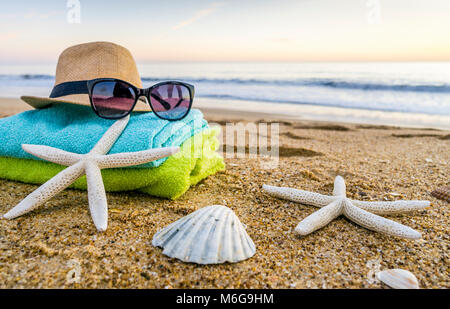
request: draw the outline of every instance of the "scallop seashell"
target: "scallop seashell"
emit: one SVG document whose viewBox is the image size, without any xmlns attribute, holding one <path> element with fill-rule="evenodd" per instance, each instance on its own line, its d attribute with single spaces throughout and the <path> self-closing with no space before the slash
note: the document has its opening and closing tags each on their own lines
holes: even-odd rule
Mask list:
<svg viewBox="0 0 450 309">
<path fill-rule="evenodd" d="M 440 199 L 444 200 L 450 203 L 450 186 L 443 186 L 445 187 L 441 187 L 431 192 L 431 196 L 432 195 L 437 198 Z"/>
<path fill-rule="evenodd" d="M 376 275 L 379 280 L 392 288 L 397 289 L 419 289 L 419 284 L 417 278 L 410 272 L 406 270 L 400 269 L 391 269 L 379 272 Z"/>
<path fill-rule="evenodd" d="M 152 245 L 164 248 L 163 254 L 186 262 L 190 262 L 200 264 L 215 264 L 227 262 L 238 262 L 252 257 L 256 253 L 255 245 L 245 230 L 243 225 L 235 214 L 230 208 L 220 205 L 212 205 L 200 209 L 180 219 L 164 228 L 155 234 L 152 241 Z"/>
</svg>

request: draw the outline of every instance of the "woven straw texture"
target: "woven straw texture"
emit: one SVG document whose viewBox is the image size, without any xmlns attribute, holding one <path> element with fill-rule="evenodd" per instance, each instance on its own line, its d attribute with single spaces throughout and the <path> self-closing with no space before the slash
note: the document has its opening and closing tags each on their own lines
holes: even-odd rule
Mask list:
<svg viewBox="0 0 450 309">
<path fill-rule="evenodd" d="M 135 61 L 129 50 L 119 45 L 108 42 L 91 42 L 70 47 L 63 51 L 58 60 L 55 77 L 55 86 L 65 82 L 96 79 L 97 78 L 117 78 L 128 82 L 137 87 L 142 88 L 142 82 L 139 75 Z M 31 96 L 23 96 L 20 98 L 30 105 L 36 108 L 44 108 L 51 104 L 60 103 L 68 103 L 84 105 L 90 105 L 89 96 L 86 94 L 77 94 L 75 95 L 69 95 L 56 98 L 50 98 Z M 139 100 L 136 105 L 134 111 L 151 111 L 150 106 Z"/>
</svg>

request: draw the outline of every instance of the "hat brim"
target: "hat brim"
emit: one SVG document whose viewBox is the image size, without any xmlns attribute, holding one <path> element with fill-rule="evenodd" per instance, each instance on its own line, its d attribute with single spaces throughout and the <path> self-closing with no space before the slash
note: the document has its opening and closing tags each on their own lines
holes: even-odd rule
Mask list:
<svg viewBox="0 0 450 309">
<path fill-rule="evenodd" d="M 21 96 L 21 99 L 26 103 L 33 107 L 33 108 L 40 109 L 48 107 L 54 104 L 59 104 L 63 103 L 68 104 L 73 104 L 87 106 L 91 106 L 90 100 L 88 95 L 84 94 L 78 94 L 74 95 L 69 95 L 56 98 L 52 98 L 31 96 Z M 152 111 L 149 105 L 140 100 L 138 100 L 132 112 L 152 112 Z"/>
</svg>

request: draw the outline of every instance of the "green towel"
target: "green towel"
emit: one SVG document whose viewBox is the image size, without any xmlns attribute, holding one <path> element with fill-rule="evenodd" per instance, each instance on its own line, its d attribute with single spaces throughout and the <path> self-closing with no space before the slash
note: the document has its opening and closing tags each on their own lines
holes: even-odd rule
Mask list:
<svg viewBox="0 0 450 309">
<path fill-rule="evenodd" d="M 125 168 L 105 169 L 101 171 L 106 190 L 111 192 L 137 190 L 155 196 L 174 199 L 179 197 L 188 190 L 190 186 L 194 185 L 203 179 L 225 168 L 224 160 L 216 151 L 219 145 L 217 137 L 220 131 L 220 127 L 214 127 L 196 134 L 182 144 L 180 152 L 171 156 L 160 167 L 140 168 Z M 41 184 L 47 181 L 66 167 L 57 164 L 35 160 L 6 157 L 0 157 L 0 178 L 36 184 Z M 87 190 L 86 177 L 83 176 L 71 185 L 70 188 Z"/>
</svg>

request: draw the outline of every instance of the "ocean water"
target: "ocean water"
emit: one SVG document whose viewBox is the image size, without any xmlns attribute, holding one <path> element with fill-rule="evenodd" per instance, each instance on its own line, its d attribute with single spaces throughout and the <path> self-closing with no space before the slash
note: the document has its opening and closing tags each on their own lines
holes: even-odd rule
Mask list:
<svg viewBox="0 0 450 309">
<path fill-rule="evenodd" d="M 144 86 L 149 86 L 159 81 L 171 79 L 187 81 L 196 86 L 196 98 L 201 98 L 203 102 L 209 99 L 216 104 L 225 106 L 232 100 L 235 108 L 250 106 L 250 102 L 257 102 L 272 107 L 290 105 L 290 109 L 301 111 L 306 106 L 359 110 L 363 113 L 373 111 L 383 112 L 387 115 L 391 113 L 402 113 L 407 120 L 408 114 L 433 116 L 429 119 L 438 119 L 443 127 L 450 116 L 450 62 L 431 62 L 427 63 L 158 63 L 142 64 L 138 66 Z M 48 96 L 54 83 L 55 65 L 1 65 L 0 70 L 0 97 L 18 97 L 22 95 Z"/>
</svg>

